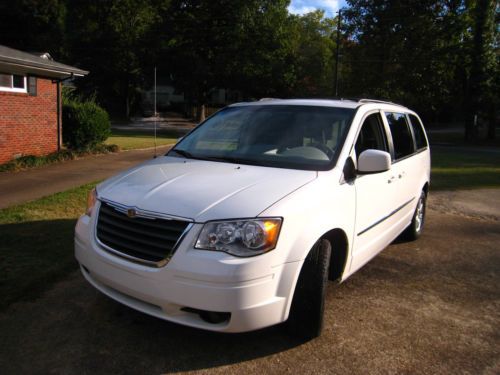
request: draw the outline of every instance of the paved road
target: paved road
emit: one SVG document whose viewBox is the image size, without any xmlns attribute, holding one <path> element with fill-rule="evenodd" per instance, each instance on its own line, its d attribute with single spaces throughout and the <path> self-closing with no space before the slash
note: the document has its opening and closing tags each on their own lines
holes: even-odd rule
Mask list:
<svg viewBox="0 0 500 375">
<path fill-rule="evenodd" d="M 118 304 L 97 292 L 76 272 L 35 301 L 18 303 L 0 314 L 0 374 L 152 374 L 186 372 L 225 374 L 258 374 L 303 373 L 332 374 L 500 374 L 500 261 L 500 227 L 497 221 L 471 218 L 440 212 L 430 209 L 423 237 L 417 242 L 393 244 L 361 270 L 340 286 L 331 284 L 327 294 L 325 332 L 319 339 L 304 343 L 288 338 L 278 327 L 247 334 L 223 335 L 183 327 L 141 314 Z"/>
<path fill-rule="evenodd" d="M 40 198 L 44 196 L 63 191 L 88 183 L 101 180 L 153 157 L 153 149 L 135 150 L 112 154 L 88 156 L 77 160 L 59 163 L 40 168 L 13 173 L 0 173 L 0 209 L 13 205 Z M 170 146 L 158 147 L 158 155 L 164 154 Z"/>
</svg>

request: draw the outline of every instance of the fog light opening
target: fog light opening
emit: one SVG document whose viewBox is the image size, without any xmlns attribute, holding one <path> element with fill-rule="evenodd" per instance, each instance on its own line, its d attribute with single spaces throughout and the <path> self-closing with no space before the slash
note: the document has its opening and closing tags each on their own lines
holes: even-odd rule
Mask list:
<svg viewBox="0 0 500 375">
<path fill-rule="evenodd" d="M 230 321 L 231 313 L 227 312 L 216 312 L 197 309 L 186 307 L 184 307 L 180 310 L 187 312 L 196 314 L 204 321 L 211 324 L 218 324 Z"/>
</svg>

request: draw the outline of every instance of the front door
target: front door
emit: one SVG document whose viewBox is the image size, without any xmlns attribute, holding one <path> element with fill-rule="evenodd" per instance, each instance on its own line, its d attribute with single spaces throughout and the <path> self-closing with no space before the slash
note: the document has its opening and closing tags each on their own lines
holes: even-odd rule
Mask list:
<svg viewBox="0 0 500 375">
<path fill-rule="evenodd" d="M 362 175 L 358 175 L 355 181 L 356 197 L 356 218 L 351 269 L 351 273 L 357 270 L 388 245 L 387 239 L 394 226 L 394 220 L 393 211 L 398 207 L 394 196 L 397 194 L 394 176 L 394 171 L 391 169 L 384 172 Z M 368 149 L 374 149 L 389 152 L 389 143 L 385 127 L 379 111 L 367 115 L 364 120 L 354 148 L 356 160 L 362 152 Z"/>
</svg>

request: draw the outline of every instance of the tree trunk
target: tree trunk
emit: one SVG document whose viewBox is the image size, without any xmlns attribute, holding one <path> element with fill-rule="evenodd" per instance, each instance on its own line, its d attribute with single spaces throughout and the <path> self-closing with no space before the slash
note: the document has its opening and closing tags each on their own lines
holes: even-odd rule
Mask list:
<svg viewBox="0 0 500 375">
<path fill-rule="evenodd" d="M 128 120 L 130 116 L 130 99 L 128 94 L 127 92 L 125 99 L 125 115 Z"/>
<path fill-rule="evenodd" d="M 199 123 L 203 122 L 205 120 L 206 116 L 206 108 L 205 104 L 201 104 L 199 107 L 198 114 L 198 119 Z"/>
<path fill-rule="evenodd" d="M 496 137 L 496 110 L 495 105 L 491 105 L 489 110 L 488 113 L 488 129 L 487 138 L 491 140 L 495 139 Z"/>
</svg>

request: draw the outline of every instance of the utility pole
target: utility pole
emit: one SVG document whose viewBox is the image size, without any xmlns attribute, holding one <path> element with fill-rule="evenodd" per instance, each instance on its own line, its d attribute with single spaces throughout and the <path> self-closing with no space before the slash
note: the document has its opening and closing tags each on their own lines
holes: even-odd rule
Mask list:
<svg viewBox="0 0 500 375">
<path fill-rule="evenodd" d="M 157 156 L 157 97 L 156 99 L 157 91 L 157 81 L 156 76 L 157 70 L 155 65 L 154 70 L 154 158 L 158 157 Z"/>
<path fill-rule="evenodd" d="M 340 39 L 341 19 L 341 11 L 339 8 L 338 15 L 337 33 L 336 48 L 336 55 L 335 76 L 335 97 L 339 97 L 338 90 L 338 75 L 340 59 L 340 53 L 339 55 L 340 47 Z"/>
</svg>

